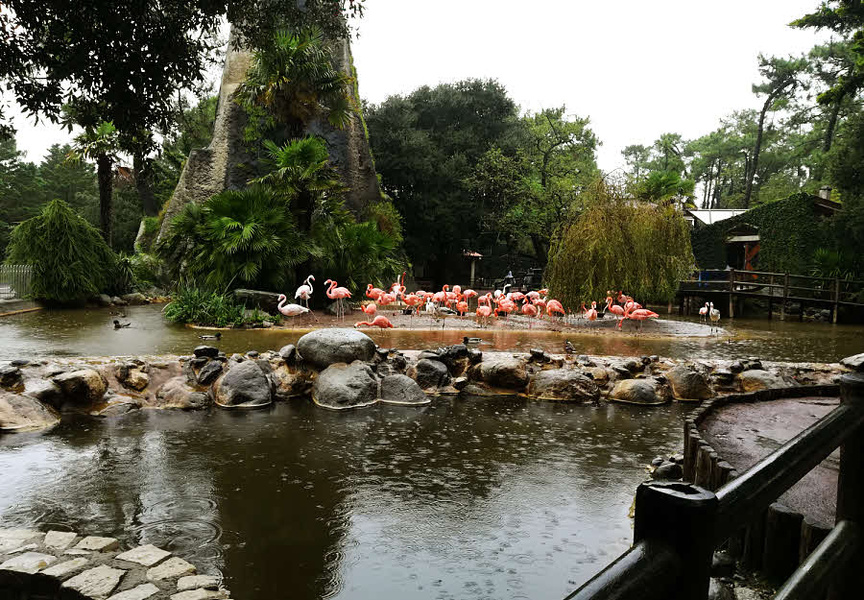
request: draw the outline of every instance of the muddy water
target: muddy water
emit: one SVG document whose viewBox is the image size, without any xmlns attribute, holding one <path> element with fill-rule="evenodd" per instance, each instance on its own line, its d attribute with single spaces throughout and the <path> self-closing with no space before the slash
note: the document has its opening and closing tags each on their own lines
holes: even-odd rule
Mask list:
<svg viewBox="0 0 864 600">
<path fill-rule="evenodd" d="M 210 573 L 221 573 L 236 599 L 295 599 L 562 598 L 628 547 L 633 534 L 628 514 L 635 489 L 652 457 L 680 446 L 680 404 L 648 410 L 627 406 L 571 406 L 508 400 L 441 400 L 424 409 L 381 406 L 345 414 L 319 410 L 304 402 L 280 404 L 271 411 L 238 414 L 221 411 L 194 414 L 142 412 L 116 420 L 66 422 L 47 433 L 0 436 L 0 522 L 5 526 L 37 524 L 117 536 L 129 544 L 152 543 L 170 548 Z"/>
<path fill-rule="evenodd" d="M 410 329 L 366 330 L 380 346 L 416 349 L 430 348 L 457 343 L 466 335 L 483 338 L 482 349 L 525 350 L 535 347 L 561 353 L 564 340 L 570 340 L 580 353 L 596 355 L 659 355 L 674 358 L 738 358 L 757 356 L 765 360 L 800 361 L 832 361 L 864 351 L 864 326 L 758 320 L 736 320 L 723 323 L 727 336 L 660 336 L 650 331 L 651 322 L 642 334 L 616 331 L 613 326 L 594 332 L 579 331 L 557 332 L 548 331 L 476 330 L 470 331 L 430 329 L 433 323 L 428 319 L 421 323 L 426 329 Z M 162 318 L 160 306 L 127 307 L 125 320 L 132 323 L 129 329 L 114 330 L 111 323 L 114 318 L 108 309 L 60 311 L 42 311 L 0 318 L 0 360 L 50 355 L 71 356 L 104 356 L 146 354 L 187 353 L 201 342 L 199 334 L 213 333 L 169 324 Z M 227 353 L 272 349 L 294 342 L 307 330 L 227 330 L 218 346 Z M 332 320 L 321 321 L 325 325 L 339 325 Z"/>
</svg>

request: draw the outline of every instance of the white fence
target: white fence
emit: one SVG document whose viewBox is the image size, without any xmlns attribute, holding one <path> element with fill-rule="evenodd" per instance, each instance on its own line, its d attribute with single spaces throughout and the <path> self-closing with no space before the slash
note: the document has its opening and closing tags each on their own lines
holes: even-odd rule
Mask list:
<svg viewBox="0 0 864 600">
<path fill-rule="evenodd" d="M 30 294 L 31 290 L 32 267 L 28 265 L 0 265 L 0 300 L 19 299 L 25 298 Z"/>
</svg>

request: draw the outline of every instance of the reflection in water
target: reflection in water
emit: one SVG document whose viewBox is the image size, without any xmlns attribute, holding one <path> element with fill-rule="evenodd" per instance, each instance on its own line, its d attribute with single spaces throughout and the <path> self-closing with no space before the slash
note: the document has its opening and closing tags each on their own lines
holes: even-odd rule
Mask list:
<svg viewBox="0 0 864 600">
<path fill-rule="evenodd" d="M 673 358 L 697 357 L 701 359 L 759 357 L 766 360 L 830 362 L 863 351 L 864 327 L 859 326 L 758 320 L 736 320 L 723 322 L 730 336 L 699 338 L 688 337 L 662 338 L 612 331 L 596 334 L 570 332 L 485 330 L 468 334 L 480 336 L 487 342 L 480 349 L 499 350 L 527 350 L 534 347 L 557 353 L 562 352 L 564 339 L 569 339 L 580 353 L 595 355 L 658 355 Z M 160 305 L 126 308 L 127 319 L 133 323 L 129 329 L 114 330 L 109 309 L 39 311 L 0 319 L 0 360 L 54 356 L 96 356 L 170 354 L 186 354 L 202 341 L 197 337 L 205 332 L 168 323 L 162 316 Z M 366 332 L 381 346 L 414 349 L 434 348 L 461 342 L 463 332 L 456 330 L 427 330 L 391 329 L 386 331 L 374 330 Z M 298 330 L 226 330 L 218 347 L 228 353 L 272 349 L 294 342 L 306 331 Z"/>
<path fill-rule="evenodd" d="M 227 586 L 238 598 L 359 599 L 493 598 L 562 597 L 628 547 L 633 534 L 627 516 L 634 490 L 653 456 L 681 446 L 681 404 L 651 409 L 611 405 L 592 407 L 505 400 L 440 399 L 425 409 L 379 406 L 348 413 L 325 412 L 301 401 L 254 413 L 208 412 L 199 414 L 142 412 L 113 420 L 65 422 L 50 432 L 0 437 L 0 469 L 6 480 L 0 491 L 0 521 L 8 525 L 57 523 L 80 530 L 116 535 L 126 542 L 162 544 L 199 565 L 203 572 L 224 574 Z"/>
</svg>

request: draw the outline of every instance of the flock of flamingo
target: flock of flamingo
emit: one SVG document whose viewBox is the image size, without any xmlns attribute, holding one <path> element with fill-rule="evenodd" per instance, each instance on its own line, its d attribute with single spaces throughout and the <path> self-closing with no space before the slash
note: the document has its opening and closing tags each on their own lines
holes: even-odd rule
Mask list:
<svg viewBox="0 0 864 600">
<path fill-rule="evenodd" d="M 444 285 L 440 291 L 432 293 L 421 290 L 408 293 L 404 283 L 406 272 L 401 277 L 385 290 L 368 284 L 364 295 L 369 299 L 362 304 L 362 310 L 370 320 L 356 322 L 353 327 L 369 327 L 390 328 L 394 327 L 388 318 L 377 313 L 380 307 L 399 304 L 410 310 L 411 318 L 424 314 L 442 322 L 442 329 L 446 324 L 446 318 L 450 316 L 464 317 L 472 311 L 471 300 L 477 299 L 473 310 L 476 321 L 482 327 L 488 326 L 492 318 L 506 318 L 512 314 L 520 314 L 528 318 L 529 329 L 536 319 L 542 319 L 544 314 L 551 319 L 562 318 L 567 314 L 561 302 L 549 296 L 548 288 L 525 293 L 510 291 L 510 284 L 505 285 L 503 289 L 481 295 L 473 289 L 463 289 L 458 285 Z M 591 309 L 581 305 L 581 317 L 589 321 L 594 321 L 608 313 L 617 318 L 619 330 L 626 319 L 638 321 L 640 330 L 644 321 L 659 317 L 657 313 L 646 309 L 622 292 L 615 293 L 607 292 L 605 309 L 601 314 L 597 309 L 597 302 L 591 302 Z M 297 288 L 294 299 L 304 304 L 292 303 L 286 305 L 287 297 L 283 294 L 279 296 L 278 310 L 286 317 L 296 317 L 311 312 L 308 305 L 313 293 L 314 276 L 309 275 L 302 285 Z M 336 317 L 344 319 L 347 301 L 353 296 L 347 288 L 339 286 L 335 280 L 328 279 L 324 282 L 326 298 L 336 301 Z"/>
</svg>

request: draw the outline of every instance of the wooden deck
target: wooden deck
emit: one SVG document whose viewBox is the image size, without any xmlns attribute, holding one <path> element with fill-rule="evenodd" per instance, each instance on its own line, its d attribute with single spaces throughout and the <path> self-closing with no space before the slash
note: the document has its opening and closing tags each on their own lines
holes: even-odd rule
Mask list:
<svg viewBox="0 0 864 600">
<path fill-rule="evenodd" d="M 787 303 L 792 302 L 800 304 L 802 317 L 804 306 L 827 308 L 832 311 L 832 321 L 836 324 L 840 307 L 850 307 L 864 314 L 864 281 L 859 281 L 799 275 L 795 274 L 754 271 L 719 270 L 704 270 L 696 273 L 689 279 L 680 282 L 678 296 L 681 315 L 696 313 L 702 302 L 714 302 L 715 306 L 722 310 L 726 307 L 727 311 L 724 317 L 734 318 L 737 304 L 747 297 L 767 300 L 770 317 L 776 304 L 782 319 L 786 316 Z"/>
</svg>

